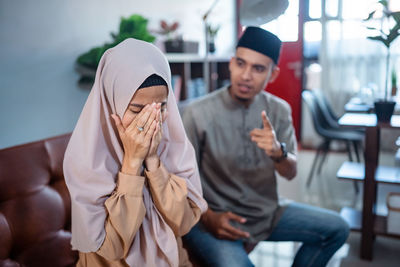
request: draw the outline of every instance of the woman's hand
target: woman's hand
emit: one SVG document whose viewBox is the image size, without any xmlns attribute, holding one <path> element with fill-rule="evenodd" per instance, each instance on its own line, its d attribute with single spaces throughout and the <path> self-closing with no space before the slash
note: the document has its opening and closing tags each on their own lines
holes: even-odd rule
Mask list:
<svg viewBox="0 0 400 267">
<path fill-rule="evenodd" d="M 157 150 L 162 138 L 162 121 L 161 106 L 161 102 L 156 105 L 157 112 L 156 117 L 157 125 L 152 138 L 148 155 L 145 159 L 145 162 L 147 170 L 152 171 L 158 168 L 160 164 L 159 155 L 158 157 Z"/>
<path fill-rule="evenodd" d="M 114 121 L 124 148 L 124 157 L 121 170 L 124 173 L 135 175 L 140 175 L 140 169 L 144 160 L 148 155 L 152 138 L 153 137 L 157 127 L 157 113 L 156 104 L 146 105 L 138 115 L 133 120 L 128 127 L 124 127 L 118 115 L 113 114 L 111 115 Z"/>
</svg>

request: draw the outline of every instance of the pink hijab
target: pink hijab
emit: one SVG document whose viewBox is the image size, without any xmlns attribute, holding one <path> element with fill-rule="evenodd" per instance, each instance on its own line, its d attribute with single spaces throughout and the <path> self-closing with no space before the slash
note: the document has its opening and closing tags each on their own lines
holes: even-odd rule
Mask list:
<svg viewBox="0 0 400 267">
<path fill-rule="evenodd" d="M 194 150 L 185 133 L 184 129 L 172 91 L 169 65 L 164 55 L 152 44 L 134 39 L 127 39 L 115 47 L 106 51 L 102 57 L 97 70 L 94 84 L 72 135 L 65 154 L 64 163 L 64 174 L 71 197 L 72 207 L 72 247 L 82 252 L 96 252 L 101 246 L 105 238 L 105 221 L 107 216 L 104 203 L 116 187 L 116 178 L 121 166 L 124 152 L 119 140 L 118 133 L 110 116 L 113 112 L 122 118 L 133 95 L 146 78 L 153 74 L 157 74 L 167 82 L 169 91 L 167 103 L 168 116 L 163 125 L 163 137 L 158 150 L 161 160 L 169 172 L 186 179 L 189 197 L 202 211 L 206 211 L 207 205 L 203 198 L 199 175 Z M 131 266 L 179 266 L 176 238 L 170 228 L 159 214 L 151 199 L 148 188 L 144 187 L 143 196 L 146 214 L 141 226 L 132 243 L 126 262 Z"/>
</svg>

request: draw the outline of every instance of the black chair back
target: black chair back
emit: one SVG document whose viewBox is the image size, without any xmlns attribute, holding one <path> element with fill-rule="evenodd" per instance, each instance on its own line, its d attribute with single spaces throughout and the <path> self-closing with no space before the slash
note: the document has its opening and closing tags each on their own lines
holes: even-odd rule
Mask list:
<svg viewBox="0 0 400 267">
<path fill-rule="evenodd" d="M 358 148 L 364 138 L 364 134 L 358 131 L 347 129 L 341 129 L 333 112 L 326 100 L 320 94 L 320 96 L 309 90 L 303 90 L 302 95 L 303 100 L 310 110 L 312 117 L 314 127 L 317 133 L 324 139 L 318 147 L 310 172 L 307 182 L 307 186 L 310 185 L 319 156 L 321 155 L 321 159 L 319 165 L 317 173 L 319 174 L 323 163 L 324 163 L 327 153 L 330 149 L 330 144 L 332 140 L 344 141 L 346 145 L 346 149 L 348 153 L 349 159 L 352 162 L 351 144 L 353 144 L 356 157 L 358 162 L 360 162 L 360 156 L 359 158 Z M 355 181 L 354 184 L 356 193 L 358 193 L 358 187 Z"/>
<path fill-rule="evenodd" d="M 321 110 L 328 122 L 330 127 L 335 128 L 339 128 L 340 126 L 338 123 L 338 118 L 334 111 L 333 110 L 330 104 L 321 90 L 314 90 L 309 92 L 313 93 L 321 109 Z"/>
<path fill-rule="evenodd" d="M 320 106 L 316 97 L 310 90 L 303 90 L 302 95 L 302 97 L 304 101 L 310 110 L 312 116 L 313 122 L 313 124 L 317 133 L 324 137 L 327 135 L 326 131 L 328 130 L 327 129 L 331 128 L 330 123 L 325 114 L 321 106 Z"/>
</svg>

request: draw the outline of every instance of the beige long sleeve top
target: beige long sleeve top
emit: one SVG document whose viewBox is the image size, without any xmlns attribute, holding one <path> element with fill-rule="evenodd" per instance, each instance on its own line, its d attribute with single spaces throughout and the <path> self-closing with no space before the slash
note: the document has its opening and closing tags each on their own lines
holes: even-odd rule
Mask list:
<svg viewBox="0 0 400 267">
<path fill-rule="evenodd" d="M 87 253 L 79 253 L 78 267 L 116 266 L 128 266 L 124 259 L 125 259 L 135 236 L 141 225 L 146 212 L 142 196 L 143 187 L 147 178 L 149 188 L 155 205 L 160 213 L 176 235 L 179 252 L 179 266 L 191 266 L 185 250 L 183 249 L 180 237 L 188 232 L 195 223 L 199 220 L 201 213 L 200 209 L 191 200 L 187 198 L 187 189 L 185 179 L 179 177 L 169 173 L 160 162 L 160 167 L 156 170 L 151 172 L 145 171 L 143 176 L 135 176 L 119 173 L 116 188 L 112 194 L 105 202 L 105 207 L 108 213 L 107 219 L 105 223 L 105 230 L 106 234 L 104 242 L 97 252 Z"/>
</svg>

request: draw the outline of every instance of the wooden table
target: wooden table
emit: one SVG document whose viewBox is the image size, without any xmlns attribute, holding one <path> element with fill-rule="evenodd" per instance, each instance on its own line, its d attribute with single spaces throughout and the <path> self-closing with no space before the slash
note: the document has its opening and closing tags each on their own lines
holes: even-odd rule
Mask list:
<svg viewBox="0 0 400 267">
<path fill-rule="evenodd" d="M 378 164 L 379 156 L 380 130 L 383 128 L 400 128 L 400 115 L 393 115 L 390 123 L 378 123 L 375 114 L 345 113 L 339 120 L 339 124 L 343 126 L 356 127 L 366 127 L 365 146 L 365 165 L 359 163 L 345 162 L 339 170 L 337 176 L 343 179 L 360 180 L 364 181 L 363 203 L 362 212 L 346 208 L 342 210 L 341 214 L 349 223 L 352 230 L 361 230 L 361 242 L 360 257 L 363 259 L 372 260 L 373 254 L 373 245 L 374 239 L 376 234 L 400 238 L 400 235 L 387 234 L 386 229 L 386 217 L 376 215 L 375 210 L 375 206 L 378 183 L 400 184 L 400 168 L 379 166 Z"/>
<path fill-rule="evenodd" d="M 370 105 L 366 104 L 355 104 L 350 102 L 346 104 L 345 107 L 344 106 L 346 112 L 361 113 L 371 113 L 374 109 L 374 107 Z"/>
</svg>

